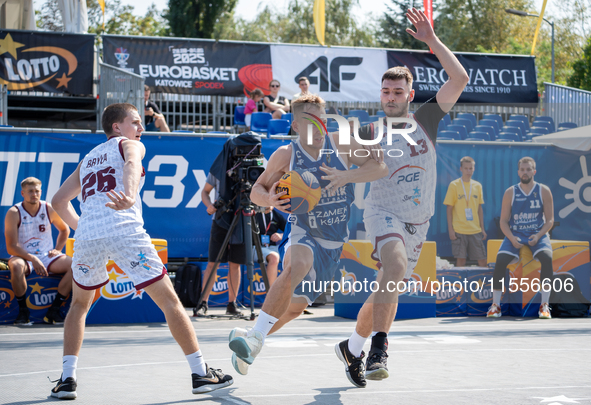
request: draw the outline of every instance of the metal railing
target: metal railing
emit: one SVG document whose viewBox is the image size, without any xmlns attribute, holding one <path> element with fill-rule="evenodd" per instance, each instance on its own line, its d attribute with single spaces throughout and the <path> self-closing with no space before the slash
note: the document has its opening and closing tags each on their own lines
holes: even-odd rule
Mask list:
<svg viewBox="0 0 591 405">
<path fill-rule="evenodd" d="M 579 127 L 584 126 L 591 125 L 591 92 L 569 87 L 545 82 L 544 108 L 543 115 L 552 117 L 557 129 L 560 123 L 567 122 L 571 122 L 576 123 Z"/>
<path fill-rule="evenodd" d="M 99 63 L 100 72 L 99 75 L 99 97 L 97 105 L 97 130 L 102 129 L 101 120 L 103 111 L 108 105 L 116 103 L 130 103 L 137 107 L 143 122 L 144 118 L 144 77 L 104 63 Z"/>
<path fill-rule="evenodd" d="M 0 85 L 0 125 L 7 125 L 8 119 L 8 107 L 7 96 L 8 94 L 7 85 L 3 84 L 4 85 Z"/>
</svg>

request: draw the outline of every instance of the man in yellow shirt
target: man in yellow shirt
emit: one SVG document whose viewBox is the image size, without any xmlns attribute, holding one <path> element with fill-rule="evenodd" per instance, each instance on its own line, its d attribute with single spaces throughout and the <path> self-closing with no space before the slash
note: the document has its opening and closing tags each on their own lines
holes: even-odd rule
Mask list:
<svg viewBox="0 0 591 405">
<path fill-rule="evenodd" d="M 478 261 L 478 265 L 482 267 L 487 266 L 486 259 L 486 252 L 483 241 L 487 238 L 484 228 L 482 203 L 484 204 L 481 183 L 471 179 L 475 169 L 475 160 L 467 156 L 461 159 L 460 169 L 462 177 L 451 182 L 448 189 L 444 202 L 447 207 L 447 218 L 449 235 L 452 242 L 452 252 L 457 261 L 456 266 L 460 267 L 465 266 L 467 258 Z"/>
</svg>

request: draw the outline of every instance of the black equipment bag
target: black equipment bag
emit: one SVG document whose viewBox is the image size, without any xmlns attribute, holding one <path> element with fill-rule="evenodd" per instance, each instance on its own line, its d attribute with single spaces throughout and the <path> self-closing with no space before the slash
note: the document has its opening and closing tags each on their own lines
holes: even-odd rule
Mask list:
<svg viewBox="0 0 591 405">
<path fill-rule="evenodd" d="M 174 288 L 180 300 L 184 307 L 197 307 L 201 293 L 201 271 L 199 266 L 193 263 L 186 263 L 176 270 L 176 271 Z"/>
<path fill-rule="evenodd" d="M 565 273 L 554 274 L 554 278 L 560 278 L 563 283 L 556 283 L 562 287 L 560 291 L 552 291 L 550 299 L 551 313 L 552 317 L 584 317 L 588 315 L 591 304 L 584 296 L 576 279 L 571 274 Z M 569 284 L 573 285 L 572 291 L 567 292 L 565 288 Z"/>
</svg>

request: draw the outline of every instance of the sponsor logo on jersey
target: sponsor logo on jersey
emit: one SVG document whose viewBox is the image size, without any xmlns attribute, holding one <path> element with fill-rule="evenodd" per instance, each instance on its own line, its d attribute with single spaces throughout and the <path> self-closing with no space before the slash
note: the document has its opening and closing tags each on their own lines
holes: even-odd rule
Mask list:
<svg viewBox="0 0 591 405">
<path fill-rule="evenodd" d="M 32 238 L 31 238 L 25 242 L 25 249 L 30 253 L 36 254 L 37 255 L 41 254 L 41 252 L 39 248 L 39 246 L 43 239 L 34 237 Z"/>
<path fill-rule="evenodd" d="M 392 179 L 396 174 L 395 180 L 397 185 L 402 182 L 406 183 L 410 183 L 421 180 L 420 179 L 421 174 L 420 170 L 427 172 L 423 167 L 411 165 L 405 165 L 393 172 L 389 179 Z M 409 169 L 411 173 L 397 173 L 405 169 Z"/>
<path fill-rule="evenodd" d="M 419 206 L 421 203 L 420 198 L 421 200 L 421 191 L 418 187 L 414 189 L 413 188 L 414 194 L 410 195 L 407 195 L 403 196 L 402 202 L 412 201 L 415 206 Z"/>
<path fill-rule="evenodd" d="M 85 264 L 76 264 L 77 268 L 78 266 L 78 271 L 82 272 L 83 274 L 87 274 L 91 269 L 94 269 Z"/>
</svg>

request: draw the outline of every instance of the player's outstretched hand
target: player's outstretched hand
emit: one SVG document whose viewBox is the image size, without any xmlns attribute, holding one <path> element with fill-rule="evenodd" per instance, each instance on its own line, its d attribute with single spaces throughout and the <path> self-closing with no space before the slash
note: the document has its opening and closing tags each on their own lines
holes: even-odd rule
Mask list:
<svg viewBox="0 0 591 405">
<path fill-rule="evenodd" d="M 329 196 L 335 196 L 338 188 L 343 186 L 348 183 L 347 176 L 347 172 L 339 170 L 335 168 L 330 167 L 323 163 L 320 169 L 327 174 L 321 177 L 321 179 L 331 181 L 325 188 L 327 191 Z"/>
<path fill-rule="evenodd" d="M 409 28 L 405 31 L 419 41 L 425 42 L 431 39 L 435 36 L 433 29 L 427 17 L 423 11 L 412 8 L 407 11 L 406 16 L 410 22 L 415 26 L 416 32 Z"/>
<path fill-rule="evenodd" d="M 111 202 L 105 204 L 106 207 L 116 210 L 123 210 L 131 208 L 135 204 L 135 200 L 128 196 L 124 192 L 120 191 L 119 193 L 113 190 L 106 193 Z"/>
<path fill-rule="evenodd" d="M 528 243 L 530 246 L 534 246 L 538 243 L 539 239 L 539 236 L 536 234 L 531 236 L 530 235 Z"/>
<path fill-rule="evenodd" d="M 280 193 L 276 193 L 276 189 L 280 181 L 278 181 L 273 184 L 269 193 L 269 205 L 276 208 L 281 211 L 287 213 L 291 213 L 288 211 L 291 207 L 290 203 L 291 199 L 286 199 L 280 200 L 280 196 L 281 197 L 287 194 L 287 191 L 283 191 Z"/>
</svg>

